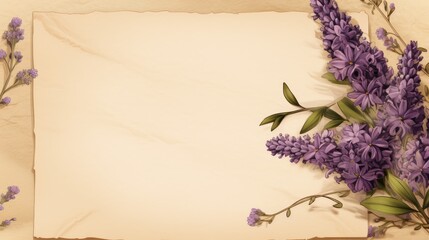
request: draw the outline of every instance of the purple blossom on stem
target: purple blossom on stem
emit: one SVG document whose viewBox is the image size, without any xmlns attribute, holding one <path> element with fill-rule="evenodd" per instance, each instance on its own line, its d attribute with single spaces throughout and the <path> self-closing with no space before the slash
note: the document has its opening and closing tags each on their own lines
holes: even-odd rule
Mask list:
<svg viewBox="0 0 429 240">
<path fill-rule="evenodd" d="M 380 40 L 384 40 L 387 36 L 387 31 L 383 28 L 378 28 L 376 31 L 377 38 Z"/>
<path fill-rule="evenodd" d="M 20 51 L 15 51 L 14 54 L 14 56 L 17 62 L 20 63 L 22 61 L 23 57 L 23 56 Z"/>
<path fill-rule="evenodd" d="M 0 49 L 0 60 L 2 60 L 6 58 L 7 54 L 3 49 Z"/>
<path fill-rule="evenodd" d="M 249 226 L 259 226 L 263 221 L 261 220 L 261 216 L 265 216 L 266 214 L 259 209 L 253 208 L 252 208 L 250 213 L 247 219 L 247 222 Z"/>
<path fill-rule="evenodd" d="M 364 110 L 369 107 L 377 105 L 383 104 L 383 102 L 380 97 L 381 97 L 382 93 L 382 86 L 379 82 L 375 81 L 372 81 L 368 82 L 367 80 L 363 80 L 360 82 L 352 82 L 353 90 L 352 92 L 348 93 L 348 97 L 352 99 L 355 99 L 355 104 L 359 106 Z"/>
<path fill-rule="evenodd" d="M 14 17 L 9 24 L 9 29 L 3 33 L 3 39 L 7 40 L 8 44 L 12 46 L 13 45 L 14 45 L 21 40 L 25 39 L 24 38 L 24 30 L 20 28 L 22 21 L 20 18 Z"/>
<path fill-rule="evenodd" d="M 4 203 L 14 199 L 16 198 L 15 195 L 17 195 L 20 191 L 20 189 L 16 186 L 9 186 L 6 194 L 2 194 L 1 197 L 0 203 Z"/>
<path fill-rule="evenodd" d="M 38 76 L 38 71 L 35 69 L 29 69 L 27 70 L 21 70 L 21 71 L 17 73 L 16 78 L 16 82 L 19 82 L 27 85 L 31 84 L 34 79 Z"/>
<path fill-rule="evenodd" d="M 371 191 L 374 187 L 374 182 L 377 178 L 377 175 L 376 175 L 374 170 L 372 170 L 367 167 L 361 167 L 357 164 L 353 164 L 355 165 L 349 168 L 340 175 L 343 177 L 344 181 L 353 192 L 358 192 L 363 191 L 367 192 Z"/>
<path fill-rule="evenodd" d="M 345 51 L 335 50 L 333 60 L 329 64 L 329 69 L 334 75 L 336 79 L 340 80 L 344 80 L 348 77 L 350 80 L 355 69 L 359 66 L 365 64 L 365 61 L 363 57 L 362 51 L 360 48 L 356 48 L 352 49 L 351 47 L 347 45 L 344 50 Z"/>
<path fill-rule="evenodd" d="M 10 218 L 12 219 L 7 219 L 1 222 L 0 226 L 2 227 L 6 227 L 10 225 L 12 221 L 16 221 L 16 218 Z"/>
<path fill-rule="evenodd" d="M 8 105 L 11 101 L 11 98 L 9 97 L 4 97 L 0 102 L 0 104 L 4 105 Z"/>
</svg>

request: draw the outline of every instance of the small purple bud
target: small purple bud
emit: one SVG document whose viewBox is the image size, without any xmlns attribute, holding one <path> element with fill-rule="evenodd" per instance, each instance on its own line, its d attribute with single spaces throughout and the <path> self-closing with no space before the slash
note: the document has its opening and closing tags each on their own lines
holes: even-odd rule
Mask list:
<svg viewBox="0 0 429 240">
<path fill-rule="evenodd" d="M 30 69 L 29 68 L 28 73 L 33 79 L 37 77 L 38 76 L 38 72 L 37 69 Z"/>
<path fill-rule="evenodd" d="M 392 3 L 394 2 L 390 3 L 389 7 L 391 12 L 393 12 L 396 8 L 394 3 Z"/>
<path fill-rule="evenodd" d="M 4 210 L 4 208 L 0 203 L 0 211 Z"/>
<path fill-rule="evenodd" d="M 23 56 L 20 51 L 15 51 L 14 54 L 14 56 L 18 63 L 20 63 L 22 61 L 23 57 Z"/>
<path fill-rule="evenodd" d="M 0 49 L 0 59 L 5 59 L 5 58 L 7 55 L 7 53 L 2 49 Z"/>
<path fill-rule="evenodd" d="M 22 23 L 22 19 L 18 18 L 19 17 L 16 17 L 12 18 L 12 19 L 10 23 L 10 27 L 15 28 L 16 28 L 20 27 Z"/>
<path fill-rule="evenodd" d="M 387 31 L 383 28 L 378 28 L 376 31 L 377 38 L 380 40 L 384 40 L 385 39 L 387 35 Z"/>
<path fill-rule="evenodd" d="M 7 105 L 11 102 L 11 98 L 9 97 L 4 97 L 0 102 L 0 104 Z"/>
</svg>

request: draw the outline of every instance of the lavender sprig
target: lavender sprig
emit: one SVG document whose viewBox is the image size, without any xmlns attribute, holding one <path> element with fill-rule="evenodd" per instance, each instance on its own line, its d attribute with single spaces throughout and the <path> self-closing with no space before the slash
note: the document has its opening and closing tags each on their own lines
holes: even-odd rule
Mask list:
<svg viewBox="0 0 429 240">
<path fill-rule="evenodd" d="M 37 69 L 29 69 L 23 70 L 17 73 L 15 79 L 10 86 L 9 83 L 12 77 L 12 73 L 17 65 L 23 61 L 23 54 L 19 51 L 15 51 L 16 45 L 18 42 L 24 39 L 24 31 L 20 27 L 23 21 L 19 18 L 16 17 L 11 20 L 8 27 L 8 30 L 3 33 L 3 39 L 6 40 L 8 46 L 10 51 L 8 54 L 4 49 L 0 49 L 0 61 L 3 61 L 6 66 L 6 79 L 0 92 L 0 104 L 4 106 L 9 104 L 11 101 L 11 97 L 4 97 L 5 93 L 18 86 L 23 85 L 29 85 L 38 75 Z"/>
<path fill-rule="evenodd" d="M 253 227 L 255 226 L 259 226 L 263 223 L 271 224 L 277 215 L 281 214 L 286 212 L 286 217 L 289 217 L 291 214 L 291 209 L 294 207 L 306 202 L 310 205 L 314 203 L 316 199 L 320 198 L 324 198 L 336 203 L 332 206 L 335 208 L 342 208 L 343 206 L 342 202 L 330 196 L 337 194 L 342 198 L 348 196 L 351 192 L 348 190 L 340 190 L 342 191 L 337 191 L 324 194 L 311 195 L 300 199 L 289 206 L 273 214 L 267 214 L 260 210 L 256 208 L 252 208 L 250 213 L 247 219 L 248 225 Z"/>
</svg>

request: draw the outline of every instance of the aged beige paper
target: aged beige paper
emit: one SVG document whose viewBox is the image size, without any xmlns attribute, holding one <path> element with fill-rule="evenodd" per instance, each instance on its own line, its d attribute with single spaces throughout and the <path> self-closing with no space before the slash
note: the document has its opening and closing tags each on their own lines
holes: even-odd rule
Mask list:
<svg viewBox="0 0 429 240">
<path fill-rule="evenodd" d="M 323 174 L 308 166 L 298 166 L 271 156 L 265 149 L 265 141 L 283 132 L 297 135 L 307 114 L 290 118 L 276 131 L 270 132 L 268 127 L 258 127 L 260 121 L 270 114 L 294 109 L 282 97 L 282 83 L 287 82 L 301 103 L 310 106 L 330 103 L 344 94 L 346 89 L 330 85 L 320 77 L 325 71 L 327 59 L 316 36 L 320 27 L 305 13 L 276 13 L 272 12 L 235 14 L 143 13 L 128 12 L 80 14 L 34 13 L 34 66 L 41 72 L 34 86 L 36 195 L 35 200 L 35 237 L 130 239 L 281 239 L 319 236 L 364 237 L 367 231 L 367 212 L 354 201 L 345 201 L 344 210 L 330 209 L 330 202 L 319 201 L 312 207 L 304 205 L 293 210 L 292 217 L 279 216 L 273 224 L 256 228 L 247 227 L 246 218 L 252 206 L 273 213 L 304 196 L 346 187 L 336 185 L 334 179 L 324 179 Z M 354 15 L 365 31 L 368 24 L 366 14 Z"/>
</svg>

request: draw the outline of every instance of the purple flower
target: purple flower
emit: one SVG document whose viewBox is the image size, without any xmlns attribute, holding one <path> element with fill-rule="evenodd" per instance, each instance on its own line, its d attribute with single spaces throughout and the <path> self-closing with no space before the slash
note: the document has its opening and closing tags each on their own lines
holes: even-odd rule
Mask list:
<svg viewBox="0 0 429 240">
<path fill-rule="evenodd" d="M 415 108 L 408 108 L 408 104 L 406 100 L 401 100 L 398 105 L 390 101 L 385 105 L 386 109 L 387 117 L 384 122 L 383 125 L 392 137 L 398 135 L 402 138 L 407 134 L 413 133 L 413 128 L 415 124 L 418 124 L 413 120 L 419 116 L 419 111 Z"/>
<path fill-rule="evenodd" d="M 268 151 L 270 151 L 273 156 L 278 155 L 280 159 L 285 156 L 286 157 L 290 157 L 290 161 L 295 163 L 299 162 L 304 155 L 308 152 L 308 147 L 310 143 L 310 138 L 308 135 L 301 137 L 295 138 L 297 137 L 291 137 L 288 135 L 284 135 L 280 134 L 279 136 L 267 141 L 266 146 Z"/>
<path fill-rule="evenodd" d="M 376 31 L 377 38 L 380 40 L 384 40 L 387 36 L 387 31 L 383 28 L 378 28 Z"/>
<path fill-rule="evenodd" d="M 365 61 L 362 57 L 362 51 L 360 48 L 356 48 L 352 49 L 350 46 L 346 46 L 344 52 L 337 49 L 334 53 L 334 57 L 329 64 L 329 70 L 335 75 L 336 79 L 340 80 L 344 80 L 348 77 L 351 78 L 352 74 L 356 67 L 365 63 Z"/>
<path fill-rule="evenodd" d="M 9 24 L 9 27 L 12 28 L 16 28 L 20 27 L 22 23 L 22 19 L 18 18 L 19 17 L 14 17 Z"/>
<path fill-rule="evenodd" d="M 20 191 L 20 189 L 16 186 L 9 186 L 8 188 L 8 192 L 6 194 L 2 194 L 1 196 L 2 198 L 0 202 L 1 203 L 7 202 L 11 200 L 15 199 L 15 195 L 17 195 Z"/>
<path fill-rule="evenodd" d="M 9 29 L 3 33 L 3 39 L 6 39 L 9 45 L 13 45 L 20 41 L 24 39 L 24 30 L 20 28 L 22 21 L 20 18 L 14 17 L 9 24 Z"/>
<path fill-rule="evenodd" d="M 253 208 L 252 208 L 250 213 L 247 219 L 247 222 L 249 226 L 259 226 L 263 222 L 260 217 L 263 216 L 267 215 L 259 209 Z"/>
<path fill-rule="evenodd" d="M 2 227 L 6 227 L 10 225 L 12 221 L 16 221 L 16 218 L 10 218 L 12 219 L 8 219 L 1 222 L 0 226 Z"/>
<path fill-rule="evenodd" d="M 388 148 L 388 142 L 383 138 L 382 133 L 381 135 L 382 130 L 379 126 L 371 129 L 370 128 L 368 133 L 364 133 L 360 138 L 360 142 L 358 143 L 359 149 L 359 153 L 362 154 L 362 158 L 365 160 L 381 160 L 383 156 L 382 154 L 382 150 Z"/>
<path fill-rule="evenodd" d="M 7 105 L 11 102 L 11 98 L 9 97 L 4 97 L 0 102 L 0 104 Z"/>
<path fill-rule="evenodd" d="M 38 71 L 35 69 L 30 69 L 26 70 L 21 70 L 21 71 L 17 73 L 16 78 L 16 82 L 20 82 L 24 84 L 29 85 L 38 75 Z"/>
<path fill-rule="evenodd" d="M 18 63 L 20 63 L 22 61 L 23 57 L 23 56 L 20 51 L 15 51 L 14 54 L 14 56 Z"/>
<path fill-rule="evenodd" d="M 388 50 L 392 50 L 398 46 L 398 44 L 397 40 L 392 37 L 386 37 L 382 40 L 384 40 L 384 45 Z"/>
<path fill-rule="evenodd" d="M 370 225 L 368 228 L 368 232 L 367 237 L 381 237 L 379 236 L 383 235 L 383 230 L 378 227 Z"/>
<path fill-rule="evenodd" d="M 374 187 L 374 182 L 377 178 L 375 172 L 371 170 L 366 167 L 361 167 L 357 164 L 354 165 L 342 173 L 341 176 L 343 177 L 344 181 L 353 192 L 358 192 L 363 191 L 367 192 L 371 191 Z"/>
<path fill-rule="evenodd" d="M 382 86 L 379 82 L 375 81 L 368 82 L 367 80 L 362 80 L 361 82 L 357 82 L 357 81 L 352 82 L 353 90 L 355 91 L 348 93 L 348 97 L 352 99 L 355 99 L 355 105 L 358 105 L 364 110 L 369 107 L 371 107 L 377 105 L 384 103 L 383 102 L 380 98 L 382 94 Z"/>
<path fill-rule="evenodd" d="M 7 55 L 7 53 L 2 49 L 0 49 L 0 59 L 5 59 L 5 58 Z"/>
<path fill-rule="evenodd" d="M 366 131 L 367 126 L 362 124 L 358 124 L 356 123 L 354 124 L 345 126 L 342 131 L 342 133 L 341 138 L 342 136 L 341 142 L 348 144 L 355 144 L 359 142 L 360 141 L 359 139 L 363 137 L 363 135 Z"/>
<path fill-rule="evenodd" d="M 393 12 L 396 8 L 394 3 L 392 3 L 394 2 L 390 3 L 389 7 L 391 12 Z"/>
</svg>

